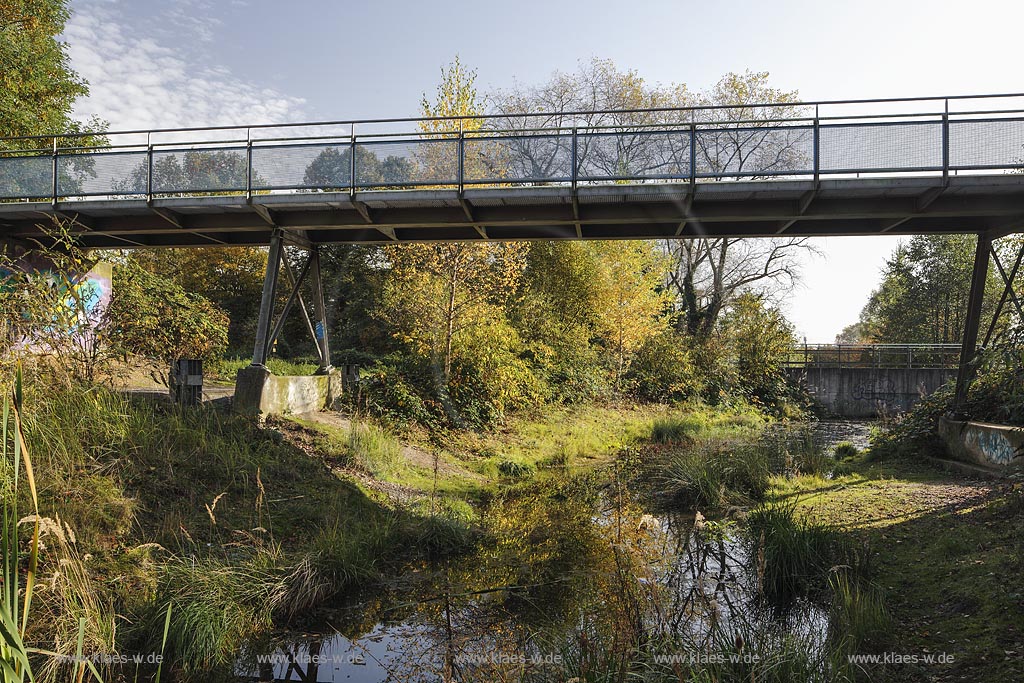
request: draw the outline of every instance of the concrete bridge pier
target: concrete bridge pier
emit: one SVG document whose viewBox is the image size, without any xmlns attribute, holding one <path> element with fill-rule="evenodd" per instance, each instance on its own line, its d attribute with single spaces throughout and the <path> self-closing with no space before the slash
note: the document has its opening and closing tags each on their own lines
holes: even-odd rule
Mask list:
<svg viewBox="0 0 1024 683">
<path fill-rule="evenodd" d="M 341 395 L 342 377 L 331 365 L 328 324 L 321 275 L 319 246 L 296 234 L 275 227 L 270 240 L 267 268 L 264 281 L 252 361 L 249 366 L 240 370 L 237 375 L 234 403 L 235 410 L 248 414 L 301 413 L 321 410 L 333 404 Z M 287 317 L 297 303 L 318 353 L 319 366 L 315 374 L 310 376 L 275 376 L 266 366 L 267 359 L 282 330 Z M 274 318 L 275 306 L 282 274 L 291 290 L 280 313 Z M 307 256 L 296 274 L 288 258 L 287 247 L 305 251 Z M 313 302 L 312 316 L 300 289 L 308 278 L 311 282 Z"/>
</svg>

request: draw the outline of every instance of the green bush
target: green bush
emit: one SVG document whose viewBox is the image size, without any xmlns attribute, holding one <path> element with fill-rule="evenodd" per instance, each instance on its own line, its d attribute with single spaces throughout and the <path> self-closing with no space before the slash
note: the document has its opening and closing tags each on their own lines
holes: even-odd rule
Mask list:
<svg viewBox="0 0 1024 683">
<path fill-rule="evenodd" d="M 763 499 L 772 470 L 770 450 L 760 445 L 733 441 L 702 440 L 675 449 L 665 455 L 657 465 L 657 483 L 662 493 L 667 495 L 673 505 L 685 509 L 718 509 L 731 502 L 737 503 Z"/>
<path fill-rule="evenodd" d="M 837 460 L 846 460 L 855 458 L 861 453 L 860 449 L 854 444 L 848 441 L 844 441 L 835 444 L 833 448 L 833 452 Z"/>
<path fill-rule="evenodd" d="M 182 287 L 165 278 L 149 273 L 130 258 L 115 268 L 113 276 L 113 293 L 107 313 L 110 340 L 125 353 L 167 363 L 180 358 L 198 358 L 212 360 L 220 358 L 228 344 L 228 317 L 222 310 L 205 298 L 185 291 Z"/>
<path fill-rule="evenodd" d="M 625 377 L 627 383 L 638 398 L 645 400 L 659 402 L 672 402 L 685 400 L 699 395 L 702 385 L 694 366 L 687 339 L 682 338 L 669 329 L 645 340 L 636 353 Z"/>
<path fill-rule="evenodd" d="M 505 459 L 498 462 L 497 469 L 501 475 L 510 478 L 525 478 L 531 476 L 535 472 L 531 466 L 512 460 Z"/>
</svg>

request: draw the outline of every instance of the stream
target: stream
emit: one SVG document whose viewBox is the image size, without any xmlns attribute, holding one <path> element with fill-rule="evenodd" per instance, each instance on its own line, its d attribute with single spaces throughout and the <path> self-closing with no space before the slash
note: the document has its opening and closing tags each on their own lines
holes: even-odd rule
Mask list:
<svg viewBox="0 0 1024 683">
<path fill-rule="evenodd" d="M 534 493 L 506 498 L 486 508 L 483 523 L 493 536 L 471 556 L 417 565 L 380 586 L 319 615 L 315 633 L 284 633 L 275 639 L 253 644 L 236 662 L 237 681 L 285 681 L 371 683 L 445 683 L 449 681 L 565 681 L 584 672 L 610 667 L 615 651 L 625 652 L 622 643 L 661 643 L 670 639 L 681 656 L 701 657 L 732 649 L 766 651 L 792 641 L 811 654 L 822 650 L 830 626 L 823 607 L 806 601 L 781 607 L 759 603 L 750 547 L 738 522 L 730 520 L 707 521 L 701 515 L 655 514 L 623 499 L 616 483 L 598 486 L 596 493 L 563 482 Z M 866 445 L 867 423 L 831 421 L 814 424 L 814 436 L 827 449 L 841 440 Z"/>
</svg>

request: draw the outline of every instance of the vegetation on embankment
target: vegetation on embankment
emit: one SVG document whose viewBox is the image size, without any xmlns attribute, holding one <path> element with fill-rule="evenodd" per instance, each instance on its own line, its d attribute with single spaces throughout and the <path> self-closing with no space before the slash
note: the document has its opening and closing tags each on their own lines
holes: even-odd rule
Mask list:
<svg viewBox="0 0 1024 683">
<path fill-rule="evenodd" d="M 871 550 L 870 562 L 875 582 L 893 622 L 883 640 L 860 652 L 877 653 L 888 651 L 923 656 L 954 655 L 953 663 L 923 663 L 868 667 L 872 680 L 913 681 L 955 680 L 994 681 L 1017 680 L 1024 669 L 1024 518 L 1024 491 L 1018 483 L 966 480 L 962 477 L 941 472 L 920 459 L 895 458 L 851 463 L 848 473 L 828 479 L 812 475 L 773 479 L 767 498 L 772 504 L 792 504 L 809 520 L 826 525 Z"/>
<path fill-rule="evenodd" d="M 727 418 L 706 407 L 620 406 L 563 409 L 546 416 L 510 421 L 501 433 L 449 432 L 442 438 L 412 429 L 410 444 L 370 421 L 347 423 L 336 415 L 314 420 L 273 420 L 264 428 L 209 404 L 184 411 L 165 403 L 93 387 L 36 383 L 27 388 L 24 431 L 34 454 L 42 515 L 62 520 L 74 533 L 73 550 L 82 580 L 62 593 L 40 589 L 31 640 L 52 649 L 54 633 L 74 633 L 80 616 L 107 637 L 92 639 L 95 651 L 150 652 L 161 650 L 164 620 L 170 607 L 170 628 L 165 651 L 180 673 L 200 675 L 229 664 L 247 639 L 275 625 L 286 624 L 351 587 L 367 583 L 414 562 L 470 549 L 486 528 L 479 519 L 481 507 L 505 491 L 610 462 L 619 450 L 650 438 L 655 421 L 689 419 L 709 423 L 753 424 L 762 420 L 750 411 L 735 411 Z M 43 584 L 58 571 L 57 543 L 50 543 L 40 559 Z M 74 640 L 65 638 L 57 646 L 67 653 Z"/>
</svg>

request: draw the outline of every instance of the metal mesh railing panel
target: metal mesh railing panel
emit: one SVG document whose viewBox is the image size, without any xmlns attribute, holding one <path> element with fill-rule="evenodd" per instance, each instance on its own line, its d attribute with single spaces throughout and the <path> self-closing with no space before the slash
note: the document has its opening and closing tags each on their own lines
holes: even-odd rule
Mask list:
<svg viewBox="0 0 1024 683">
<path fill-rule="evenodd" d="M 52 156 L 0 156 L 0 198 L 8 199 L 19 198 L 35 198 L 46 197 L 52 194 L 53 177 Z"/>
<path fill-rule="evenodd" d="M 93 152 L 58 156 L 58 191 L 61 196 L 129 195 L 147 193 L 148 153 L 144 151 L 104 152 Z"/>
<path fill-rule="evenodd" d="M 577 146 L 579 179 L 586 181 L 637 179 L 673 179 L 688 178 L 690 174 L 690 134 L 688 129 L 672 131 L 632 131 L 578 134 Z"/>
<path fill-rule="evenodd" d="M 846 125 L 821 125 L 819 134 L 820 166 L 821 172 L 866 172 L 940 170 L 943 164 L 942 122 L 929 122 L 870 123 Z"/>
<path fill-rule="evenodd" d="M 1015 168 L 1024 166 L 1024 119 L 1012 119 L 951 121 L 949 125 L 949 163 L 952 168 Z"/>
<path fill-rule="evenodd" d="M 246 147 L 222 148 L 179 150 L 154 150 L 153 155 L 153 192 L 170 194 L 179 193 L 231 192 L 246 191 L 248 168 Z"/>
<path fill-rule="evenodd" d="M 698 129 L 695 134 L 695 164 L 697 177 L 747 177 L 788 175 L 812 173 L 814 168 L 813 127 L 809 126 L 765 126 L 708 129 Z"/>
<path fill-rule="evenodd" d="M 959 365 L 960 346 L 956 344 L 822 344 L 795 347 L 788 353 L 785 364 L 792 367 L 878 368 L 955 368 Z"/>
<path fill-rule="evenodd" d="M 408 140 L 357 142 L 356 161 L 356 187 L 364 189 L 373 188 L 397 189 L 410 186 L 435 185 L 458 185 L 458 139 L 428 139 L 424 140 Z"/>
<path fill-rule="evenodd" d="M 252 189 L 257 190 L 305 189 L 320 190 L 339 190 L 349 188 L 351 181 L 351 143 L 332 143 L 328 144 L 311 144 L 254 146 L 252 150 Z"/>
<path fill-rule="evenodd" d="M 479 138 L 467 137 L 464 142 L 464 173 L 466 184 L 565 182 L 571 180 L 572 150 L 572 135 L 567 133 L 552 135 L 534 134 Z"/>
</svg>

